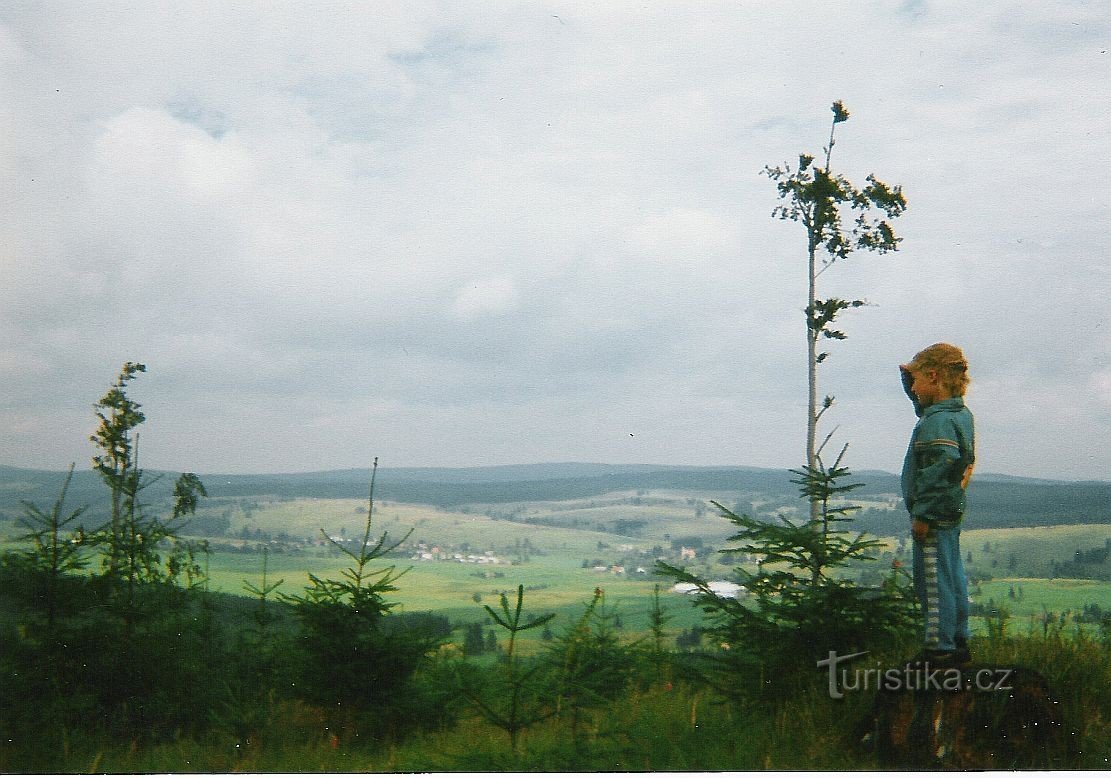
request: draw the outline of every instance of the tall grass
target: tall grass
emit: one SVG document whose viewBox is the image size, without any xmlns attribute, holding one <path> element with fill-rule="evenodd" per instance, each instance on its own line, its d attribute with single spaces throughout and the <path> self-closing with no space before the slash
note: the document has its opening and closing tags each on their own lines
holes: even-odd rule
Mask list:
<svg viewBox="0 0 1111 778">
<path fill-rule="evenodd" d="M 523 731 L 515 752 L 501 729 L 477 716 L 466 717 L 449 729 L 418 734 L 400 744 L 337 742 L 325 731 L 305 726 L 306 711 L 291 709 L 273 728 L 248 744 L 227 736 L 152 745 L 126 744 L 98 749 L 92 742 L 73 750 L 57 769 L 66 773 L 291 772 L 441 772 L 602 771 L 717 771 L 763 769 L 859 769 L 873 766 L 845 740 L 845 721 L 865 714 L 867 699 L 831 701 L 820 683 L 803 695 L 775 709 L 717 704 L 705 691 L 687 684 L 632 690 L 606 709 L 592 711 L 576 742 L 570 737 L 567 725 L 552 719 Z"/>
<path fill-rule="evenodd" d="M 1024 666 L 1036 670 L 1044 676 L 1058 695 L 1064 721 L 1076 739 L 1080 769 L 1106 769 L 1111 766 L 1111 642 L 1077 624 L 1033 630 L 1023 636 L 1020 629 L 995 630 L 985 639 L 974 639 L 972 647 L 978 663 L 996 667 Z"/>
<path fill-rule="evenodd" d="M 73 741 L 54 767 L 61 772 L 144 773 L 189 772 L 421 772 L 821 770 L 876 769 L 875 759 L 855 742 L 856 724 L 866 718 L 873 700 L 870 694 L 852 693 L 839 700 L 830 699 L 824 675 L 816 671 L 791 698 L 769 702 L 723 703 L 705 688 L 689 682 L 646 681 L 629 689 L 609 705 L 586 711 L 574 738 L 568 721 L 553 718 L 537 723 L 521 733 L 515 751 L 502 730 L 476 714 L 464 714 L 453 724 L 396 741 L 368 739 L 340 740 L 327 730 L 323 712 L 302 703 L 284 702 L 267 728 L 246 744 L 225 733 L 161 744 L 126 743 L 104 748 L 91 739 Z M 1021 665 L 1041 671 L 1059 695 L 1065 721 L 1077 732 L 1082 769 L 1108 768 L 1111 751 L 1111 652 L 1098 638 L 1068 628 L 1054 633 L 973 639 L 978 663 L 1000 666 Z"/>
</svg>

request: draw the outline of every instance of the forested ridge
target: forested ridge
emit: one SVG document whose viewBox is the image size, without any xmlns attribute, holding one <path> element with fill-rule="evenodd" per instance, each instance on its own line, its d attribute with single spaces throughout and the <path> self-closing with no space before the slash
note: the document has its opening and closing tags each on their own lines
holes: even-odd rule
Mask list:
<svg viewBox="0 0 1111 778">
<path fill-rule="evenodd" d="M 687 467 L 565 464 L 480 468 L 382 468 L 377 487 L 382 500 L 451 508 L 471 504 L 502 504 L 523 501 L 557 501 L 588 498 L 616 491 L 662 489 L 713 492 L 723 501 L 739 493 L 794 501 L 798 497 L 787 470 L 734 467 L 691 468 Z M 1052 481 L 985 474 L 975 478 L 969 492 L 968 527 L 988 528 L 1111 523 L 1111 481 Z M 247 497 L 364 499 L 370 473 L 367 468 L 293 474 L 201 475 L 211 498 Z M 20 514 L 23 500 L 44 503 L 52 499 L 66 474 L 60 471 L 34 470 L 0 466 L 0 515 L 12 519 Z M 96 510 L 106 508 L 106 497 L 95 472 L 76 471 L 70 489 L 70 501 Z M 880 471 L 854 473 L 854 480 L 864 485 L 853 494 L 859 500 L 898 496 L 898 476 Z M 903 523 L 901 511 L 869 509 L 858 515 L 861 530 L 889 532 Z M 167 473 L 147 490 L 149 501 L 169 500 L 176 473 Z"/>
</svg>

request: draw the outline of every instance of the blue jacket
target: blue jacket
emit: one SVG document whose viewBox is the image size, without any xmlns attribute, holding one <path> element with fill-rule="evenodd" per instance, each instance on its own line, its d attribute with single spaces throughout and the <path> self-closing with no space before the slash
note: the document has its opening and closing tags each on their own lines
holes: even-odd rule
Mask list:
<svg viewBox="0 0 1111 778">
<path fill-rule="evenodd" d="M 901 479 L 903 498 L 912 518 L 929 522 L 939 527 L 956 527 L 963 517 L 967 485 L 972 472 L 975 459 L 975 446 L 973 416 L 960 397 L 953 397 L 923 408 L 915 401 L 915 409 L 920 417 L 914 429 L 904 462 Z"/>
</svg>

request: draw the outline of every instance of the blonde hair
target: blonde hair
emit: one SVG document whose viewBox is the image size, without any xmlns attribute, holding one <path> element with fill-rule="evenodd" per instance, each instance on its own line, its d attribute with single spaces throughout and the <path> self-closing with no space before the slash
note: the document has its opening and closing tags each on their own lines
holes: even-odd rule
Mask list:
<svg viewBox="0 0 1111 778">
<path fill-rule="evenodd" d="M 919 352 L 908 366 L 912 371 L 937 370 L 940 386 L 954 396 L 964 396 L 970 381 L 968 374 L 968 363 L 962 351 L 959 347 L 946 343 L 936 343 Z"/>
</svg>

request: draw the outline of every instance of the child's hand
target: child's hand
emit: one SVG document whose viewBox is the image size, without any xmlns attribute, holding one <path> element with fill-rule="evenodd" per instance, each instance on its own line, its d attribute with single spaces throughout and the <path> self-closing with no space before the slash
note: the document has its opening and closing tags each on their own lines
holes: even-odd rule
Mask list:
<svg viewBox="0 0 1111 778">
<path fill-rule="evenodd" d="M 915 540 L 921 542 L 925 540 L 928 534 L 930 526 L 929 523 L 918 519 L 915 519 L 912 524 L 912 534 Z"/>
<path fill-rule="evenodd" d="M 913 382 L 913 378 L 910 370 L 907 365 L 900 365 L 899 368 L 901 382 L 905 391 L 910 392 L 910 388 Z"/>
<path fill-rule="evenodd" d="M 901 383 L 905 391 L 909 394 L 913 381 L 913 377 L 910 370 L 907 365 L 900 365 L 899 367 Z"/>
</svg>

